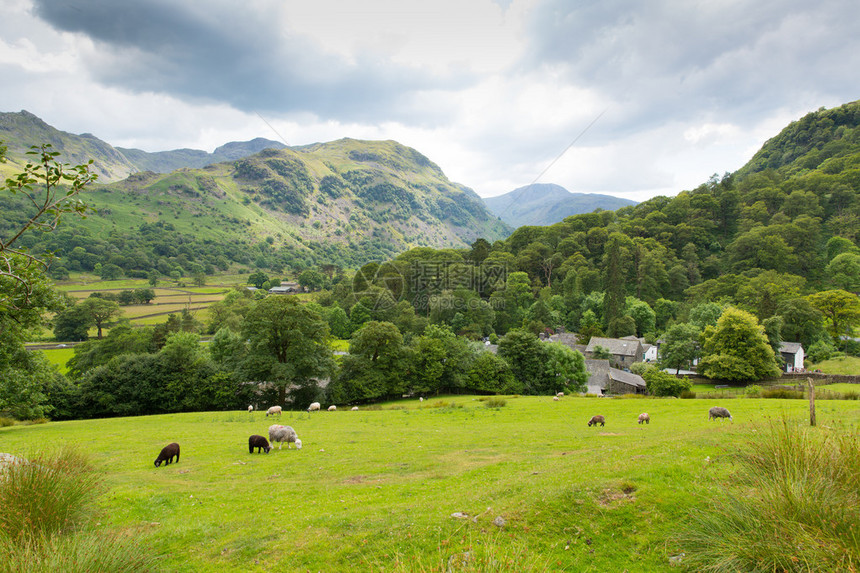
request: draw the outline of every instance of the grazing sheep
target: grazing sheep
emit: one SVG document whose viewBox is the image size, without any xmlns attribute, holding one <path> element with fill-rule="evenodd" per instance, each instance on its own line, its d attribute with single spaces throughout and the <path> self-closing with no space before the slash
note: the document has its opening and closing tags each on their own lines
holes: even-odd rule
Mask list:
<svg viewBox="0 0 860 573">
<path fill-rule="evenodd" d="M 336 405 L 332 405 L 328 407 L 328 411 L 336 411 L 337 408 Z"/>
<path fill-rule="evenodd" d="M 262 453 L 263 450 L 265 453 L 269 453 L 272 448 L 266 438 L 262 436 L 258 435 L 251 435 L 248 440 L 249 446 L 249 453 L 254 453 L 254 449 L 256 448 L 258 453 Z"/>
<path fill-rule="evenodd" d="M 351 408 L 351 411 L 358 411 L 359 409 L 359 407 L 357 406 L 355 406 Z"/>
<path fill-rule="evenodd" d="M 597 426 L 598 424 L 605 427 L 605 420 L 604 416 L 600 415 L 596 415 L 591 418 L 587 424 L 590 428 L 592 425 Z"/>
<path fill-rule="evenodd" d="M 638 417 L 638 423 L 640 424 L 644 423 L 649 424 L 650 422 L 650 417 L 648 413 L 641 413 Z"/>
<path fill-rule="evenodd" d="M 308 412 L 315 411 L 320 411 L 322 405 L 318 402 L 314 402 L 309 405 L 309 406 L 307 410 Z"/>
<path fill-rule="evenodd" d="M 250 413 L 252 412 L 254 408 L 253 409 L 253 405 L 249 405 L 248 408 L 248 412 Z"/>
<path fill-rule="evenodd" d="M 169 444 L 163 448 L 154 463 L 155 467 L 159 467 L 163 461 L 165 465 L 169 465 L 175 456 L 177 464 L 179 462 L 180 454 L 180 448 L 179 444 L 174 442 Z"/>
<path fill-rule="evenodd" d="M 280 450 L 283 442 L 288 443 L 288 449 L 290 449 L 290 444 L 295 443 L 297 449 L 301 449 L 302 444 L 295 431 L 291 426 L 273 425 L 268 428 L 269 438 L 272 444 L 278 441 Z"/>
<path fill-rule="evenodd" d="M 553 399 L 553 401 L 560 401 L 560 398 L 558 396 L 554 396 Z"/>
<path fill-rule="evenodd" d="M 269 408 L 268 409 L 266 413 L 266 417 L 277 414 L 280 417 L 282 410 L 281 406 L 273 406 Z"/>
<path fill-rule="evenodd" d="M 559 397 L 559 398 L 564 396 L 564 392 L 559 392 L 555 395 L 558 397 Z"/>
<path fill-rule="evenodd" d="M 727 409 L 723 407 L 712 407 L 709 411 L 709 420 L 713 419 L 722 418 L 727 418 L 731 420 L 733 419 L 731 415 Z"/>
</svg>

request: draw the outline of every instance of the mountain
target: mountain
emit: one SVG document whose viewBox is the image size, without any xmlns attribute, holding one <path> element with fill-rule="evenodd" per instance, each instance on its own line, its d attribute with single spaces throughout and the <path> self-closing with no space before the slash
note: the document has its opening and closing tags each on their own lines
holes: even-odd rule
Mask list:
<svg viewBox="0 0 860 573">
<path fill-rule="evenodd" d="M 42 137 L 62 153 L 60 160 L 67 163 L 84 162 L 92 157 L 105 179 L 114 178 L 124 170 L 132 172 L 124 179 L 88 188 L 83 198 L 96 212 L 84 219 L 66 217 L 57 232 L 27 238 L 27 246 L 35 252 L 48 249 L 58 254 L 57 272 L 97 269 L 96 265 L 113 264 L 129 275 L 144 275 L 154 268 L 167 275 L 177 269 L 183 275 L 198 266 L 207 272 L 245 264 L 278 272 L 322 263 L 353 267 L 390 257 L 413 247 L 464 248 L 481 236 L 493 242 L 510 234 L 512 229 L 489 212 L 475 191 L 448 180 L 440 168 L 420 152 L 393 141 L 363 141 L 347 139 L 292 148 L 266 148 L 249 156 L 243 154 L 271 143 L 264 140 L 221 146 L 213 155 L 240 157 L 198 168 L 185 167 L 165 173 L 138 170 L 141 164 L 163 169 L 181 155 L 188 161 L 203 161 L 203 153 L 185 149 L 168 156 L 112 147 L 92 136 L 76 136 L 56 130 L 29 113 L 2 115 L 7 130 L 0 133 L 13 154 Z M 13 228 L 28 211 L 20 199 L 6 197 L 0 204 L 0 231 Z"/>
<path fill-rule="evenodd" d="M 186 167 L 202 168 L 209 164 L 240 159 L 261 151 L 265 149 L 281 149 L 288 147 L 282 143 L 262 138 L 257 138 L 246 142 L 231 142 L 219 147 L 212 153 L 191 149 L 182 149 L 160 152 L 147 152 L 137 149 L 115 148 L 133 163 L 139 171 L 150 171 L 158 173 L 168 173 L 174 170 Z"/>
<path fill-rule="evenodd" d="M 286 147 L 283 143 L 260 138 L 245 142 L 232 142 L 219 147 L 212 154 L 202 150 L 184 149 L 151 153 L 136 149 L 114 147 L 91 134 L 76 135 L 58 130 L 26 110 L 18 113 L 0 113 L 0 138 L 8 147 L 8 157 L 19 165 L 26 161 L 26 152 L 34 145 L 50 143 L 54 149 L 62 154 L 63 161 L 72 164 L 81 164 L 93 159 L 93 168 L 102 183 L 121 180 L 136 172 L 145 171 L 165 173 L 184 167 L 202 167 L 216 162 L 236 160 L 269 148 L 278 149 Z"/>
<path fill-rule="evenodd" d="M 513 227 L 519 227 L 525 225 L 548 225 L 562 221 L 566 217 L 577 214 L 592 212 L 597 209 L 612 211 L 622 207 L 637 204 L 633 201 L 606 195 L 594 194 L 572 193 L 559 185 L 538 183 L 521 187 L 503 195 L 483 199 L 491 212 Z"/>
</svg>

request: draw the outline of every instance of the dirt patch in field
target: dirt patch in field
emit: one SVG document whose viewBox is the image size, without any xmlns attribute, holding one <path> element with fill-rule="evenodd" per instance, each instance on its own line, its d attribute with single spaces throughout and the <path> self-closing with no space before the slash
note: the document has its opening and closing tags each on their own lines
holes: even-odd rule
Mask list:
<svg viewBox="0 0 860 573">
<path fill-rule="evenodd" d="M 617 433 L 605 432 L 601 432 L 597 435 L 604 436 L 621 436 L 625 434 Z"/>
<path fill-rule="evenodd" d="M 636 501 L 635 500 L 635 487 L 629 486 L 625 486 L 619 489 L 614 489 L 608 488 L 603 490 L 598 496 L 597 500 L 600 505 L 607 507 L 616 504 Z"/>
</svg>

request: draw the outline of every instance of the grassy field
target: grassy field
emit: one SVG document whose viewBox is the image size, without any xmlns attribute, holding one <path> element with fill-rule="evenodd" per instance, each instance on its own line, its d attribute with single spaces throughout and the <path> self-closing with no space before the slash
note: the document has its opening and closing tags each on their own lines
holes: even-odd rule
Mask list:
<svg viewBox="0 0 860 573">
<path fill-rule="evenodd" d="M 215 412 L 14 426 L 0 429 L 0 451 L 23 455 L 60 443 L 74 443 L 89 452 L 104 471 L 111 492 L 101 501 L 105 511 L 102 524 L 143 537 L 161 556 L 164 570 L 183 571 L 673 571 L 668 558 L 684 551 L 672 539 L 691 509 L 731 485 L 734 446 L 754 437 L 770 419 L 806 420 L 808 408 L 803 400 L 737 399 L 727 403 L 735 422 L 708 422 L 707 413 L 714 400 L 564 398 L 557 403 L 546 397 L 507 397 L 505 406 L 490 409 L 479 398 L 460 396 L 383 405 L 381 410 L 285 413 L 277 422 L 259 412 Z M 249 434 L 265 434 L 271 422 L 294 426 L 305 448 L 249 455 L 246 442 Z M 860 401 L 818 401 L 818 427 L 860 432 Z M 161 447 L 174 440 L 182 445 L 180 463 L 156 468 L 152 464 Z M 606 427 L 585 426 L 594 413 L 606 416 Z M 651 413 L 651 425 L 639 426 L 635 419 L 642 410 Z M 469 518 L 451 517 L 458 511 Z"/>
<path fill-rule="evenodd" d="M 860 375 L 860 357 L 846 356 L 832 359 L 810 366 L 810 370 L 820 369 L 823 373 L 834 374 Z"/>
</svg>

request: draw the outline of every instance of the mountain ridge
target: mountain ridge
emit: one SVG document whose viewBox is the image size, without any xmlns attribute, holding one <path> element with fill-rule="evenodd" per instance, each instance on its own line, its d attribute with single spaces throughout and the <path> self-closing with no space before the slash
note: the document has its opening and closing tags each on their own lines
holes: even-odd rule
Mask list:
<svg viewBox="0 0 860 573">
<path fill-rule="evenodd" d="M 622 207 L 635 205 L 637 202 L 608 195 L 585 193 L 574 193 L 556 184 L 534 183 L 498 196 L 483 199 L 489 210 L 514 228 L 526 225 L 535 226 L 550 225 L 561 221 L 565 218 L 572 215 L 592 212 L 597 209 L 612 211 Z"/>
</svg>

